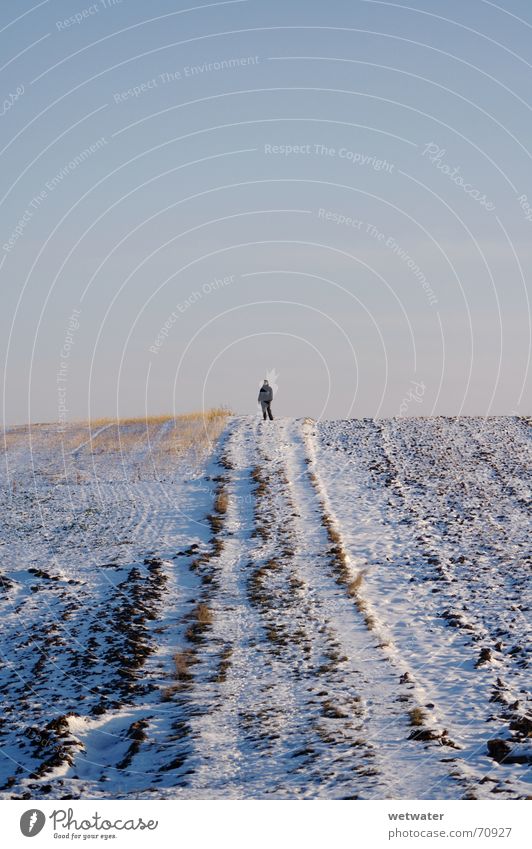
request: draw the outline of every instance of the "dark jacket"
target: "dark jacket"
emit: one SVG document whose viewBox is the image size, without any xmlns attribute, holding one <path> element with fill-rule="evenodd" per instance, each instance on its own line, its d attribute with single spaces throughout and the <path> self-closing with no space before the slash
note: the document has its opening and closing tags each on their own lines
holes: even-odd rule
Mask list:
<svg viewBox="0 0 532 849">
<path fill-rule="evenodd" d="M 265 386 L 263 385 L 259 391 L 258 402 L 271 402 L 273 399 L 273 391 L 270 385 Z"/>
</svg>

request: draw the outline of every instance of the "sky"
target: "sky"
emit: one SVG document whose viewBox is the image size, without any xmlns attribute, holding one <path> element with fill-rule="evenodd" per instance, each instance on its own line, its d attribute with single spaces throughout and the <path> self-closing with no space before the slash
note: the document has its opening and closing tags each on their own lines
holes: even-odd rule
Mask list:
<svg viewBox="0 0 532 849">
<path fill-rule="evenodd" d="M 3 369 L 3 425 L 190 412 L 223 405 L 240 414 L 257 414 L 257 390 L 266 376 L 274 386 L 273 410 L 279 416 L 330 418 L 429 415 L 530 415 L 532 176 L 532 9 L 526 0 L 381 2 L 376 0 L 235 0 L 208 3 L 124 0 L 17 2 L 0 2 L 0 72 L 2 83 L 0 151 L 0 340 Z"/>
</svg>

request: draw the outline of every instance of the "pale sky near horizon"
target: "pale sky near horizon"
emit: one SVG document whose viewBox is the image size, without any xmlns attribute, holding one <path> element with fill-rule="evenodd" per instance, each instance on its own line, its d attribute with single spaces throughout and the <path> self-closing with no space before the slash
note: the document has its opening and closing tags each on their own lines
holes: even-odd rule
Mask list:
<svg viewBox="0 0 532 849">
<path fill-rule="evenodd" d="M 274 411 L 279 415 L 339 418 L 354 416 L 530 414 L 530 284 L 532 249 L 532 7 L 522 0 L 380 2 L 376 0 L 189 2 L 118 0 L 21 2 L 0 4 L 0 72 L 2 81 L 0 222 L 1 332 L 4 424 L 184 412 L 224 404 L 239 413 L 255 413 L 258 386 L 267 375 L 275 385 Z"/>
</svg>

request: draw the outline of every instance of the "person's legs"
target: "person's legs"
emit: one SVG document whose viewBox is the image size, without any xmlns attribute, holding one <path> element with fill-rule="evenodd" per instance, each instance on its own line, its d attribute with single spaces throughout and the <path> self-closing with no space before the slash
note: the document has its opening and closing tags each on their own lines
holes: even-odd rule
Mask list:
<svg viewBox="0 0 532 849">
<path fill-rule="evenodd" d="M 263 419 L 266 420 L 267 416 L 267 409 L 268 405 L 267 402 L 261 401 L 261 406 L 263 415 Z"/>
<path fill-rule="evenodd" d="M 268 415 L 270 420 L 273 420 L 273 417 L 270 404 L 272 403 L 268 401 L 267 405 L 267 409 Z"/>
</svg>

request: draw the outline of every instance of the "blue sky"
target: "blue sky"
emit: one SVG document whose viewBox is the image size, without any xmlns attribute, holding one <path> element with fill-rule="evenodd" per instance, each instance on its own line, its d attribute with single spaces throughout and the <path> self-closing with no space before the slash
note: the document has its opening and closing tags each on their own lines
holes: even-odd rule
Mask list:
<svg viewBox="0 0 532 849">
<path fill-rule="evenodd" d="M 277 385 L 274 407 L 280 415 L 343 416 L 530 413 L 530 248 L 532 231 L 531 130 L 532 16 L 527 2 L 310 2 L 248 1 L 223 3 L 49 2 L 1 4 L 0 31 L 2 93 L 0 245 L 3 416 L 6 423 L 181 412 L 224 404 L 241 413 L 255 412 L 257 387 L 268 373 Z"/>
</svg>

